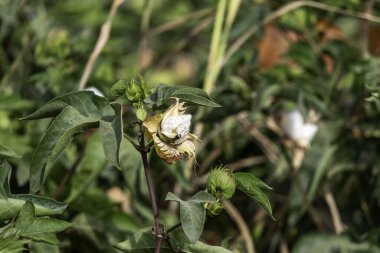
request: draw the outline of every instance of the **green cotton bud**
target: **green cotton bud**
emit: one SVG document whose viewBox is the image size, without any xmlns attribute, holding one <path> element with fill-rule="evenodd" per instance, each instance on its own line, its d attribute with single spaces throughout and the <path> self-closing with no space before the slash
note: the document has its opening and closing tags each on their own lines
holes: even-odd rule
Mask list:
<svg viewBox="0 0 380 253">
<path fill-rule="evenodd" d="M 219 201 L 218 201 L 214 203 L 205 203 L 204 207 L 206 211 L 207 216 L 210 217 L 216 216 L 220 214 L 223 210 L 224 208 L 223 204 Z"/>
<path fill-rule="evenodd" d="M 208 177 L 207 184 L 207 188 L 208 192 L 212 194 L 216 199 L 223 198 L 228 199 L 232 197 L 235 191 L 237 184 L 236 186 L 236 181 L 234 176 L 232 172 L 228 169 L 223 166 L 219 166 L 212 170 L 211 171 Z"/>
<path fill-rule="evenodd" d="M 146 98 L 147 94 L 146 88 L 145 85 L 144 81 L 142 78 L 139 80 L 132 79 L 128 82 L 127 87 L 125 93 L 127 97 L 130 102 L 135 103 L 140 102 Z"/>
</svg>

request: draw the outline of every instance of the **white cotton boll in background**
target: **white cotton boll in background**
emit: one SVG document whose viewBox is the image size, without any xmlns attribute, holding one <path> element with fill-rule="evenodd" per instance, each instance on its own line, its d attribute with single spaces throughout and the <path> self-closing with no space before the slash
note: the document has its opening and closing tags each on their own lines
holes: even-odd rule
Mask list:
<svg viewBox="0 0 380 253">
<path fill-rule="evenodd" d="M 92 86 L 85 89 L 85 90 L 94 92 L 94 94 L 101 97 L 105 97 L 103 93 L 99 90 L 96 88 Z"/>
<path fill-rule="evenodd" d="M 284 113 L 282 123 L 282 128 L 290 138 L 302 146 L 308 146 L 314 137 L 318 130 L 318 125 L 310 123 L 305 123 L 304 119 L 301 113 L 298 109 L 296 109 L 289 112 Z"/>
</svg>

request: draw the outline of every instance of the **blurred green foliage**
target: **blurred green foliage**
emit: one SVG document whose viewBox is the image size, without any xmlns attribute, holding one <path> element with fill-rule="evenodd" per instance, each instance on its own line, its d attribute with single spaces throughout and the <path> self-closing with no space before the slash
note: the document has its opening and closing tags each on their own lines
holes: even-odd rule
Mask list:
<svg viewBox="0 0 380 253">
<path fill-rule="evenodd" d="M 185 200 L 203 187 L 204 177 L 212 166 L 223 164 L 232 169 L 252 173 L 274 188 L 269 196 L 276 222 L 263 215 L 264 211 L 243 194 L 237 194 L 233 202 L 245 220 L 257 252 L 338 252 L 380 252 L 380 221 L 377 215 L 380 211 L 380 105 L 379 101 L 380 83 L 380 24 L 321 9 L 301 8 L 282 15 L 270 24 L 262 27 L 226 62 L 216 81 L 211 97 L 224 107 L 194 111 L 194 119 L 204 125 L 195 169 L 183 162 L 168 167 L 154 153 L 150 157 L 164 223 L 174 225 L 177 221 L 177 207 L 164 201 L 166 193 L 175 189 Z M 30 165 L 34 150 L 51 123 L 50 119 L 38 121 L 18 121 L 55 97 L 76 90 L 88 59 L 96 43 L 102 25 L 106 20 L 113 1 L 74 0 L 58 1 L 1 0 L 0 5 L 0 156 L 11 164 L 10 189 L 14 195 L 27 192 Z M 70 145 L 52 166 L 51 171 L 39 194 L 68 203 L 67 210 L 56 218 L 72 222 L 72 227 L 58 234 L 61 245 L 47 245 L 31 241 L 26 247 L 32 253 L 59 252 L 119 252 L 111 246 L 152 223 L 152 217 L 139 155 L 130 144 L 123 140 L 120 148 L 123 170 L 118 170 L 105 159 L 99 132 L 91 130 L 73 137 Z M 86 87 L 94 86 L 105 94 L 115 81 L 139 74 L 144 77 L 150 89 L 161 83 L 203 87 L 218 1 L 185 1 L 152 0 L 148 1 L 126 1 L 117 10 L 106 46 L 96 61 Z M 240 38 L 244 32 L 281 6 L 297 1 L 245 1 L 241 3 L 228 37 L 229 45 Z M 247 252 L 238 228 L 226 211 L 220 216 L 208 220 L 202 237 L 207 243 L 226 247 L 236 252 Z M 284 113 L 297 107 L 305 118 L 318 125 L 318 132 L 308 147 L 301 147 L 285 133 L 281 123 Z M 380 16 L 380 3 L 376 1 L 342 1 L 323 0 L 319 2 L 348 11 L 367 12 Z M 153 2 L 148 29 L 143 33 L 140 28 L 149 6 L 143 2 Z M 124 119 L 132 119 L 129 107 L 124 109 Z M 160 26 L 169 22 L 170 26 L 160 30 Z"/>
</svg>

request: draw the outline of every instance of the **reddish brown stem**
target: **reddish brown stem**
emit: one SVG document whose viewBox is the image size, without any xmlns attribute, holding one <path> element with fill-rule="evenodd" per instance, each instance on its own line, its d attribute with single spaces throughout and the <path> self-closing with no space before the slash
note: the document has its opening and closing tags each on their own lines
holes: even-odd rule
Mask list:
<svg viewBox="0 0 380 253">
<path fill-rule="evenodd" d="M 144 134 L 142 130 L 142 125 L 141 128 L 140 149 L 139 151 L 141 155 L 143 163 L 144 171 L 146 179 L 148 190 L 152 208 L 154 218 L 156 242 L 155 253 L 160 253 L 161 247 L 164 237 L 164 233 L 160 222 L 157 205 L 153 182 L 147 157 L 147 154 L 149 151 L 145 145 L 145 143 Z"/>
</svg>

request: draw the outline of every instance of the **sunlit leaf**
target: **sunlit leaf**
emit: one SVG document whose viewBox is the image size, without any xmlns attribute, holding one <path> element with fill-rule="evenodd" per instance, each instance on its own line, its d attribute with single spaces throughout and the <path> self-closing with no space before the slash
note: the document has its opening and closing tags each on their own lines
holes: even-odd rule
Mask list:
<svg viewBox="0 0 380 253">
<path fill-rule="evenodd" d="M 263 207 L 267 214 L 273 219 L 274 219 L 272 212 L 271 206 L 269 200 L 267 196 L 261 189 L 272 189 L 263 182 L 251 174 L 247 173 L 243 173 L 239 172 L 240 173 L 234 173 L 237 183 L 237 188 L 246 194 L 253 199 L 262 207 Z"/>
</svg>

